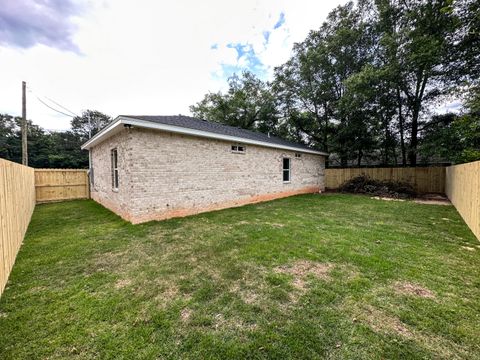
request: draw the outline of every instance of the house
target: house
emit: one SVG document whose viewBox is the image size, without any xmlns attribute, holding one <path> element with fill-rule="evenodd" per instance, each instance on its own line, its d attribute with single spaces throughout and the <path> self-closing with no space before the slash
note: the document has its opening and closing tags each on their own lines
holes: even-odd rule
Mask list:
<svg viewBox="0 0 480 360">
<path fill-rule="evenodd" d="M 91 167 L 91 194 L 92 198 L 130 222 L 135 223 L 181 216 L 274 199 L 298 194 L 324 191 L 324 174 L 326 153 L 312 149 L 304 145 L 290 142 L 269 135 L 180 115 L 176 116 L 119 116 L 81 147 L 90 151 Z"/>
</svg>

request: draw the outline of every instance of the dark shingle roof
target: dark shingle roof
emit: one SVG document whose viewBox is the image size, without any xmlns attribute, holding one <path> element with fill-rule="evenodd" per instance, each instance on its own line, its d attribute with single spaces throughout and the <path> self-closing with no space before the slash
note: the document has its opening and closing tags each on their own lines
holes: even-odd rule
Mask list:
<svg viewBox="0 0 480 360">
<path fill-rule="evenodd" d="M 289 141 L 262 133 L 235 127 L 207 121 L 192 117 L 182 115 L 168 116 L 155 116 L 121 115 L 119 116 L 162 124 L 175 126 L 202 131 L 223 135 L 232 136 L 257 141 L 296 148 L 306 150 L 311 150 L 318 151 L 305 145 Z"/>
</svg>

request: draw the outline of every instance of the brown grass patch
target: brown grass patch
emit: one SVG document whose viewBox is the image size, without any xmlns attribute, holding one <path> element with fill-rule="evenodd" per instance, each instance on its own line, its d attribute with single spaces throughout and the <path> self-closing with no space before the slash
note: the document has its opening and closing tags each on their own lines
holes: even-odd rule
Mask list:
<svg viewBox="0 0 480 360">
<path fill-rule="evenodd" d="M 280 266 L 275 269 L 276 272 L 292 275 L 297 278 L 304 277 L 311 274 L 318 278 L 326 280 L 330 279 L 329 273 L 333 266 L 332 264 L 326 263 L 319 263 L 305 260 L 301 260 L 296 262 L 292 265 L 288 265 Z"/>
<path fill-rule="evenodd" d="M 280 266 L 274 269 L 275 272 L 290 275 L 293 277 L 292 284 L 294 287 L 302 293 L 306 292 L 307 288 L 306 280 L 307 276 L 311 275 L 319 279 L 325 280 L 326 281 L 331 279 L 329 273 L 333 266 L 334 265 L 327 263 L 320 263 L 304 260 L 300 260 L 291 265 Z M 296 301 L 295 297 L 293 300 Z"/>
<path fill-rule="evenodd" d="M 191 316 L 192 314 L 192 310 L 188 308 L 184 308 L 181 312 L 180 316 L 182 321 L 185 322 L 187 322 Z"/>
<path fill-rule="evenodd" d="M 220 331 L 229 330 L 243 330 L 252 331 L 257 328 L 257 324 L 253 323 L 247 323 L 240 318 L 236 317 L 232 317 L 226 318 L 223 314 L 219 313 L 214 316 L 213 328 L 217 331 L 222 330 Z"/>
<path fill-rule="evenodd" d="M 155 301 L 159 307 L 163 308 L 167 306 L 173 302 L 178 300 L 185 301 L 190 300 L 191 296 L 190 294 L 185 294 L 181 293 L 177 285 L 170 283 L 163 283 L 156 289 L 158 289 L 154 295 Z M 153 286 L 151 284 L 145 286 Z"/>
<path fill-rule="evenodd" d="M 435 294 L 430 290 L 419 285 L 406 282 L 397 282 L 394 284 L 394 288 L 396 292 L 401 294 L 408 295 L 412 295 L 424 298 L 435 298 Z"/>
<path fill-rule="evenodd" d="M 349 313 L 352 318 L 352 321 L 364 324 L 377 333 L 392 334 L 402 337 L 420 344 L 437 355 L 437 358 L 447 359 L 456 358 L 462 358 L 467 355 L 465 351 L 462 347 L 446 338 L 439 336 L 433 336 L 429 334 L 425 334 L 404 323 L 396 316 L 387 312 L 389 310 L 384 310 L 365 303 L 354 303 L 352 299 L 348 299 L 339 307 L 339 311 Z"/>
<path fill-rule="evenodd" d="M 37 286 L 32 288 L 28 291 L 31 293 L 37 293 L 42 292 L 48 290 L 48 287 L 44 286 Z"/>
<path fill-rule="evenodd" d="M 275 228 L 282 228 L 286 225 L 285 224 L 279 223 L 270 223 L 266 222 L 265 224 Z"/>
<path fill-rule="evenodd" d="M 372 306 L 368 305 L 363 308 L 359 310 L 361 311 L 352 319 L 355 321 L 360 321 L 367 324 L 370 328 L 376 332 L 392 333 L 408 338 L 412 338 L 413 334 L 412 333 L 405 324 L 401 322 L 401 320 L 396 317 L 389 315 L 378 309 Z"/>
<path fill-rule="evenodd" d="M 132 284 L 130 279 L 119 279 L 115 284 L 115 288 L 117 289 L 121 289 L 126 287 Z"/>
</svg>

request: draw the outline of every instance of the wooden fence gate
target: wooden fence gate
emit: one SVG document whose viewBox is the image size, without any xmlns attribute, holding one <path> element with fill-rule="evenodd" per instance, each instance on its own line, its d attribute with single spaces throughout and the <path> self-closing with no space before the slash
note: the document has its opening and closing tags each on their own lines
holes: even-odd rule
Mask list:
<svg viewBox="0 0 480 360">
<path fill-rule="evenodd" d="M 67 200 L 88 198 L 90 197 L 88 175 L 87 170 L 79 169 L 35 169 L 35 181 L 36 197 L 37 203 L 41 203 Z"/>
</svg>

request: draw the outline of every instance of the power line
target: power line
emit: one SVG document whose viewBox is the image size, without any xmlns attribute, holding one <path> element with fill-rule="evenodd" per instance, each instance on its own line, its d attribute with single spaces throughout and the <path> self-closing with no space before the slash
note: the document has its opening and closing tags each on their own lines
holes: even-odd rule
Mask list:
<svg viewBox="0 0 480 360">
<path fill-rule="evenodd" d="M 33 93 L 39 102 L 41 102 L 43 105 L 56 112 L 69 117 L 74 117 L 78 116 L 77 114 L 65 107 L 60 104 L 52 99 L 44 95 L 42 96 L 52 102 L 61 108 L 71 113 L 72 114 L 68 114 L 53 107 L 48 104 L 40 98 L 38 94 L 34 92 L 32 88 L 28 86 L 28 88 L 29 92 Z"/>
<path fill-rule="evenodd" d="M 37 95 L 35 95 L 38 101 L 39 101 L 44 105 L 52 110 L 57 112 L 58 113 L 62 114 L 68 117 L 75 117 L 71 115 L 63 112 L 59 110 L 52 107 L 39 98 Z"/>
<path fill-rule="evenodd" d="M 43 97 L 45 98 L 52 102 L 61 108 L 67 111 L 75 116 L 79 116 L 77 114 L 65 107 L 58 103 L 52 99 L 46 96 Z"/>
</svg>

